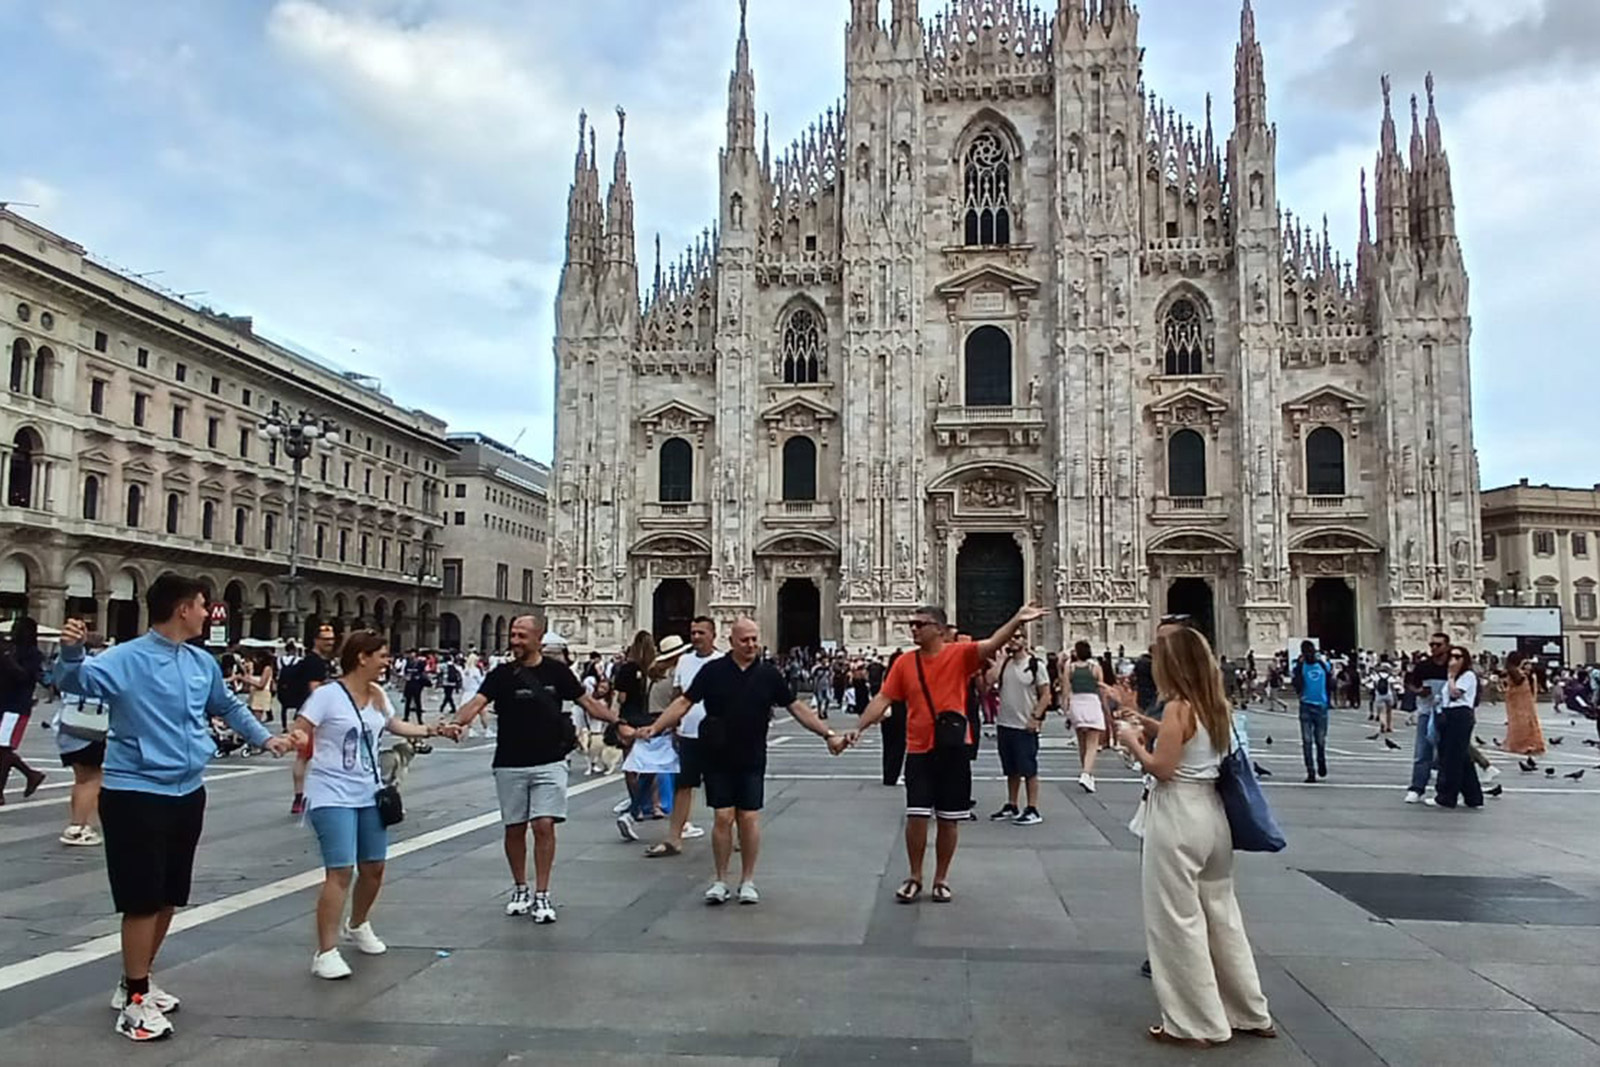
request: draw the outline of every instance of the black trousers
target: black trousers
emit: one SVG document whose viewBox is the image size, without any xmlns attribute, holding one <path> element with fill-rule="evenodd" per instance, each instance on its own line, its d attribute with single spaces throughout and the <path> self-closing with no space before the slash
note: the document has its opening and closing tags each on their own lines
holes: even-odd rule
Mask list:
<svg viewBox="0 0 1600 1067">
<path fill-rule="evenodd" d="M 407 686 L 404 691 L 404 700 L 403 721 L 409 721 L 414 710 L 418 724 L 423 723 L 422 688 Z"/>
<path fill-rule="evenodd" d="M 439 710 L 441 714 L 454 714 L 457 710 L 455 699 L 455 694 L 456 690 L 452 688 L 445 688 L 443 691 L 443 696 Z"/>
<path fill-rule="evenodd" d="M 1469 807 L 1480 807 L 1483 803 L 1483 796 L 1471 750 L 1475 720 L 1473 709 L 1464 707 L 1448 707 L 1437 713 L 1439 741 L 1437 758 L 1438 766 L 1435 801 L 1441 807 L 1454 808 L 1461 799 Z"/>
<path fill-rule="evenodd" d="M 895 705 L 889 717 L 880 722 L 883 741 L 882 778 L 884 786 L 893 786 L 899 783 L 906 754 L 906 708 L 902 705 Z"/>
</svg>

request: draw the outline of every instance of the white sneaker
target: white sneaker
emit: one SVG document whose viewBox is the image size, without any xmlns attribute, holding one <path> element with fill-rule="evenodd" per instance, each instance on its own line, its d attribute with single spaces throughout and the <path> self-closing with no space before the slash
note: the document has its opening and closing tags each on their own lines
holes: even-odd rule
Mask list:
<svg viewBox="0 0 1600 1067">
<path fill-rule="evenodd" d="M 75 843 L 80 846 L 98 846 L 103 844 L 103 839 L 100 833 L 91 826 L 83 826 L 77 841 Z"/>
<path fill-rule="evenodd" d="M 682 836 L 684 840 L 701 838 L 705 836 L 706 830 L 691 823 L 686 823 L 683 832 Z"/>
<path fill-rule="evenodd" d="M 742 882 L 738 891 L 738 902 L 742 905 L 754 905 L 760 903 L 760 895 L 753 882 Z"/>
<path fill-rule="evenodd" d="M 1499 767 L 1492 765 L 1484 772 L 1483 781 L 1492 781 L 1501 775 Z"/>
<path fill-rule="evenodd" d="M 624 811 L 616 818 L 616 826 L 623 841 L 635 842 L 640 839 L 634 824 L 634 820 L 629 812 Z"/>
<path fill-rule="evenodd" d="M 1078 783 L 1083 790 L 1087 793 L 1094 793 L 1096 790 L 1096 783 L 1094 777 L 1085 771 L 1079 775 Z"/>
<path fill-rule="evenodd" d="M 143 996 L 147 1005 L 164 1015 L 174 1014 L 180 1010 L 181 1002 L 179 998 L 161 989 L 152 978 L 149 984 L 149 992 Z M 113 1010 L 124 1010 L 129 1000 L 125 983 L 120 979 L 118 985 L 114 991 L 110 1004 Z"/>
<path fill-rule="evenodd" d="M 115 1025 L 116 1032 L 135 1041 L 150 1041 L 170 1037 L 173 1032 L 172 1023 L 142 995 L 133 995 L 120 1010 Z"/>
<path fill-rule="evenodd" d="M 334 948 L 314 955 L 312 969 L 313 976 L 328 980 L 337 980 L 349 977 L 353 972 L 340 953 L 338 949 Z"/>
<path fill-rule="evenodd" d="M 713 906 L 725 904 L 729 900 L 731 895 L 727 883 L 720 881 L 716 881 L 706 890 L 704 897 L 706 904 Z"/>
<path fill-rule="evenodd" d="M 532 893 L 526 884 L 514 886 L 511 897 L 504 910 L 507 916 L 518 916 L 530 914 L 533 904 Z"/>
<path fill-rule="evenodd" d="M 532 917 L 535 924 L 549 924 L 557 921 L 557 914 L 548 893 L 539 893 L 534 896 L 532 911 Z"/>
<path fill-rule="evenodd" d="M 74 846 L 80 844 L 80 835 L 87 827 L 80 826 L 76 824 L 69 824 L 61 834 L 58 839 L 62 844 Z"/>
<path fill-rule="evenodd" d="M 1404 800 L 1404 804 L 1418 804 L 1422 799 L 1421 794 L 1413 790 L 1406 792 Z"/>
<path fill-rule="evenodd" d="M 627 813 L 632 806 L 632 799 L 630 795 L 619 801 L 614 805 L 612 810 L 614 814 L 620 814 Z"/>
<path fill-rule="evenodd" d="M 343 939 L 353 944 L 362 954 L 371 955 L 381 955 L 387 952 L 387 945 L 378 938 L 368 921 L 356 927 L 350 927 L 347 922 L 343 928 Z"/>
<path fill-rule="evenodd" d="M 1427 798 L 1422 801 L 1425 806 L 1435 807 L 1437 806 L 1436 801 L 1432 798 Z"/>
</svg>

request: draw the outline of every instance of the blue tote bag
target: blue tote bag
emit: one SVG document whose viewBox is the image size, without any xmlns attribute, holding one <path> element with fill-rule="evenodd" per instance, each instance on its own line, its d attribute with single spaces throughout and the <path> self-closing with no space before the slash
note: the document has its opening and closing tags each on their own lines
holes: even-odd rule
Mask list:
<svg viewBox="0 0 1600 1067">
<path fill-rule="evenodd" d="M 1251 852 L 1277 852 L 1286 848 L 1286 841 L 1272 813 L 1257 779 L 1247 750 L 1238 737 L 1235 729 L 1235 743 L 1231 751 L 1221 760 L 1218 787 L 1229 825 L 1235 850 Z"/>
</svg>

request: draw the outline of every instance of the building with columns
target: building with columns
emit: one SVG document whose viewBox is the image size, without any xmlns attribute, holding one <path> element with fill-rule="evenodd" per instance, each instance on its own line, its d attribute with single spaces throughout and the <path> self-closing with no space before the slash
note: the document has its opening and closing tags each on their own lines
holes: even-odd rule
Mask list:
<svg viewBox="0 0 1600 1067">
<path fill-rule="evenodd" d="M 441 553 L 442 599 L 440 603 L 439 647 L 450 649 L 476 648 L 486 652 L 506 649 L 510 622 L 521 614 L 539 612 L 548 541 L 549 508 L 546 494 L 550 468 L 483 434 L 461 433 L 447 437 L 457 453 L 445 466 Z"/>
<path fill-rule="evenodd" d="M 1224 652 L 1267 651 L 1307 634 L 1331 648 L 1416 646 L 1436 627 L 1470 639 L 1482 614 L 1478 482 L 1470 400 L 1468 287 L 1455 227 L 1450 168 L 1430 77 L 1424 102 L 1411 97 L 1409 149 L 1402 147 L 1386 79 L 1375 171 L 1359 180 L 1360 244 L 1346 256 L 1280 203 L 1265 68 L 1250 2 L 1243 3 L 1230 127 L 1178 116 L 1143 84 L 1138 11 L 1126 0 L 959 0 L 925 23 L 914 0 L 851 0 L 843 99 L 776 155 L 761 122 L 742 16 L 728 93 L 715 222 L 684 256 L 640 280 L 623 122 L 604 190 L 595 133 L 581 117 L 557 315 L 558 419 L 547 601 L 553 627 L 581 645 L 620 644 L 635 627 L 681 631 L 692 614 L 754 614 L 773 646 L 903 644 L 902 618 L 919 602 L 946 603 L 963 630 L 985 633 L 1027 600 L 1055 609 L 1047 640 L 1142 648 L 1160 613 L 1194 614 Z"/>
<path fill-rule="evenodd" d="M 341 373 L 255 333 L 250 321 L 197 307 L 91 257 L 84 248 L 9 211 L 0 210 L 0 334 L 8 375 L 0 401 L 0 618 L 26 611 L 52 626 L 76 614 L 116 639 L 135 637 L 147 624 L 143 598 L 150 581 L 169 571 L 201 577 L 229 608 L 231 637 L 311 634 L 320 622 L 379 628 L 399 646 L 436 640 L 441 492 L 445 463 L 453 454 L 440 419 L 396 404 L 371 379 Z M 278 445 L 259 436 L 258 425 L 275 404 L 293 415 L 303 410 L 333 420 L 336 432 L 302 464 L 298 627 L 289 620 L 288 555 L 293 532 L 294 466 Z"/>
<path fill-rule="evenodd" d="M 1600 664 L 1600 486 L 1573 488 L 1532 485 L 1524 478 L 1518 484 L 1485 490 L 1482 495 L 1483 518 L 1482 553 L 1485 564 L 1484 598 L 1490 606 L 1560 608 L 1566 662 L 1577 664 Z"/>
</svg>

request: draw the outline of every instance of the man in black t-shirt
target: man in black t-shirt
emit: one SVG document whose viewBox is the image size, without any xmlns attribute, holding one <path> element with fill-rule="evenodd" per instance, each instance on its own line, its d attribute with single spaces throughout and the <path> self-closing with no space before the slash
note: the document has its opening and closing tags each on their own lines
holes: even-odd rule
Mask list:
<svg viewBox="0 0 1600 1067">
<path fill-rule="evenodd" d="M 831 753 L 836 755 L 847 747 L 843 737 L 832 731 L 807 703 L 797 700 L 782 672 L 773 663 L 759 658 L 761 649 L 759 629 L 754 621 L 742 617 L 731 627 L 729 655 L 704 664 L 688 687 L 654 723 L 641 729 L 638 736 L 648 738 L 670 731 L 696 703 L 704 703 L 705 717 L 698 728 L 707 806 L 714 810 L 713 851 L 716 877 L 704 896 L 708 905 L 721 905 L 731 898 L 727 881 L 734 825 L 738 824 L 742 870 L 737 900 L 742 904 L 758 904 L 760 897 L 753 881 L 760 845 L 759 813 L 763 805 L 767 738 L 773 707 L 783 707 L 806 728 L 826 740 Z"/>
<path fill-rule="evenodd" d="M 278 683 L 278 692 L 286 729 L 289 722 L 293 722 L 299 710 L 317 687 L 331 679 L 335 673 L 331 662 L 335 643 L 335 632 L 331 625 L 323 624 L 318 630 L 311 647 L 303 657 L 286 667 L 281 674 Z M 294 794 L 291 807 L 291 816 L 303 815 L 305 808 L 304 787 L 309 761 L 309 753 L 297 751 L 292 773 Z"/>
<path fill-rule="evenodd" d="M 504 851 L 515 881 L 512 896 L 505 909 L 507 915 L 532 915 L 535 923 L 555 923 L 557 915 L 548 891 L 556 844 L 555 825 L 566 820 L 568 771 L 566 759 L 577 743 L 574 723 L 563 707 L 563 700 L 577 703 L 593 718 L 614 723 L 616 713 L 589 695 L 565 662 L 543 656 L 544 622 L 536 616 L 524 615 L 513 620 L 510 632 L 511 660 L 493 669 L 457 716 L 457 722 L 465 727 L 492 703 L 498 718 L 498 735 L 492 764 L 504 828 Z M 527 832 L 531 822 L 534 838 L 535 888 L 531 894 L 526 879 Z"/>
</svg>

